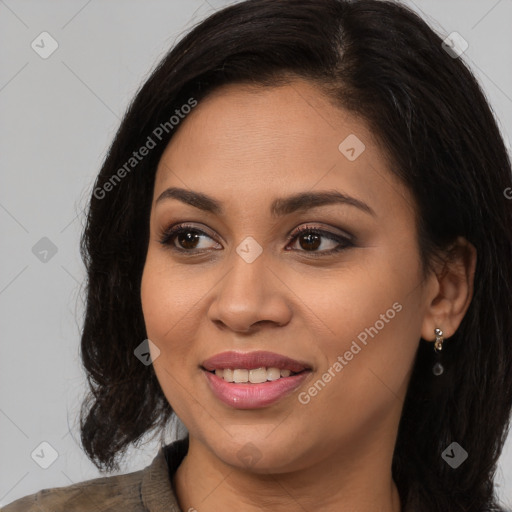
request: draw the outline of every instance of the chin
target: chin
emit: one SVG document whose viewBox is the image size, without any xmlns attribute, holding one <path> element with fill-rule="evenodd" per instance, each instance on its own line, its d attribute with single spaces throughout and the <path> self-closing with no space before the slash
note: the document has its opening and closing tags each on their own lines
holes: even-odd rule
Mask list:
<svg viewBox="0 0 512 512">
<path fill-rule="evenodd" d="M 265 434 L 260 437 L 254 438 L 247 436 L 245 441 L 241 442 L 230 438 L 226 439 L 226 443 L 221 446 L 210 446 L 215 455 L 226 464 L 252 473 L 261 474 L 272 474 L 283 473 L 298 469 L 300 464 L 297 459 L 296 444 L 293 440 L 293 436 L 287 435 L 286 440 L 291 444 L 276 444 L 275 440 L 270 443 Z"/>
</svg>

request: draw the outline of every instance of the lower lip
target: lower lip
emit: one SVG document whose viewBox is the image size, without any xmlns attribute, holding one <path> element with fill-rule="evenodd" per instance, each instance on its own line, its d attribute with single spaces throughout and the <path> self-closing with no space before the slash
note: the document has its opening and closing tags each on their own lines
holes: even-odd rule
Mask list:
<svg viewBox="0 0 512 512">
<path fill-rule="evenodd" d="M 213 393 L 220 401 L 236 409 L 256 409 L 265 407 L 271 405 L 292 392 L 301 385 L 311 372 L 305 371 L 295 375 L 259 384 L 243 383 L 230 383 L 210 372 L 203 370 Z"/>
</svg>

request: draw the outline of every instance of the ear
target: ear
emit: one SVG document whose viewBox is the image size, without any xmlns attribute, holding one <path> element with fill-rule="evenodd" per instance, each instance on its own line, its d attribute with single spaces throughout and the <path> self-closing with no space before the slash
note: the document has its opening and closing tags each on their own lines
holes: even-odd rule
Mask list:
<svg viewBox="0 0 512 512">
<path fill-rule="evenodd" d="M 431 277 L 432 286 L 429 286 L 429 294 L 427 298 L 427 308 L 422 327 L 422 339 L 429 341 L 435 341 L 434 329 L 439 327 L 443 332 L 444 338 L 448 338 L 456 332 L 469 306 L 473 295 L 474 285 L 474 275 L 476 266 L 477 252 L 474 246 L 463 237 L 458 237 L 455 243 L 448 249 L 445 259 L 439 264 Z"/>
</svg>

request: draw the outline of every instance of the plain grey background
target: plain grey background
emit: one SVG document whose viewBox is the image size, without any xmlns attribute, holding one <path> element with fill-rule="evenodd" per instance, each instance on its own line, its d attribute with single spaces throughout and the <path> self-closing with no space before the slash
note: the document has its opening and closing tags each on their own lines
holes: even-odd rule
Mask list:
<svg viewBox="0 0 512 512">
<path fill-rule="evenodd" d="M 0 273 L 1 344 L 0 381 L 0 506 L 44 488 L 64 486 L 101 475 L 78 446 L 78 410 L 86 387 L 79 359 L 79 332 L 83 308 L 79 297 L 85 273 L 79 256 L 79 238 L 84 218 L 83 211 L 96 175 L 129 101 L 155 64 L 174 43 L 195 24 L 214 11 L 233 2 L 217 0 L 120 0 L 98 1 L 0 0 L 0 29 L 2 48 L 0 64 L 0 152 L 2 164 L 2 185 L 0 189 L 1 262 Z M 457 31 L 469 45 L 462 57 L 479 79 L 496 114 L 508 145 L 512 131 L 512 0 L 417 0 L 408 3 L 443 37 Z M 508 438 L 496 480 L 499 494 L 507 505 L 512 507 L 512 435 Z M 141 469 L 151 461 L 158 448 L 158 438 L 138 449 L 131 449 L 120 473 Z M 59 46 L 49 57 L 43 54 L 51 50 L 54 43 Z M 40 466 L 53 462 L 46 470 Z"/>
</svg>

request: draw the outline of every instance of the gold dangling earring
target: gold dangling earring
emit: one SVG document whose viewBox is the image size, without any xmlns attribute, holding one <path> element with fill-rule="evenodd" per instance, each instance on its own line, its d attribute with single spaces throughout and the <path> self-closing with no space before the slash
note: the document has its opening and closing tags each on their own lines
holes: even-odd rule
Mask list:
<svg viewBox="0 0 512 512">
<path fill-rule="evenodd" d="M 442 329 L 436 328 L 434 332 L 436 338 L 434 344 L 434 350 L 438 358 L 438 360 L 433 367 L 432 372 L 437 376 L 441 375 L 444 371 L 444 367 L 439 360 L 440 356 L 439 354 L 442 350 L 443 343 L 444 339 Z"/>
</svg>

